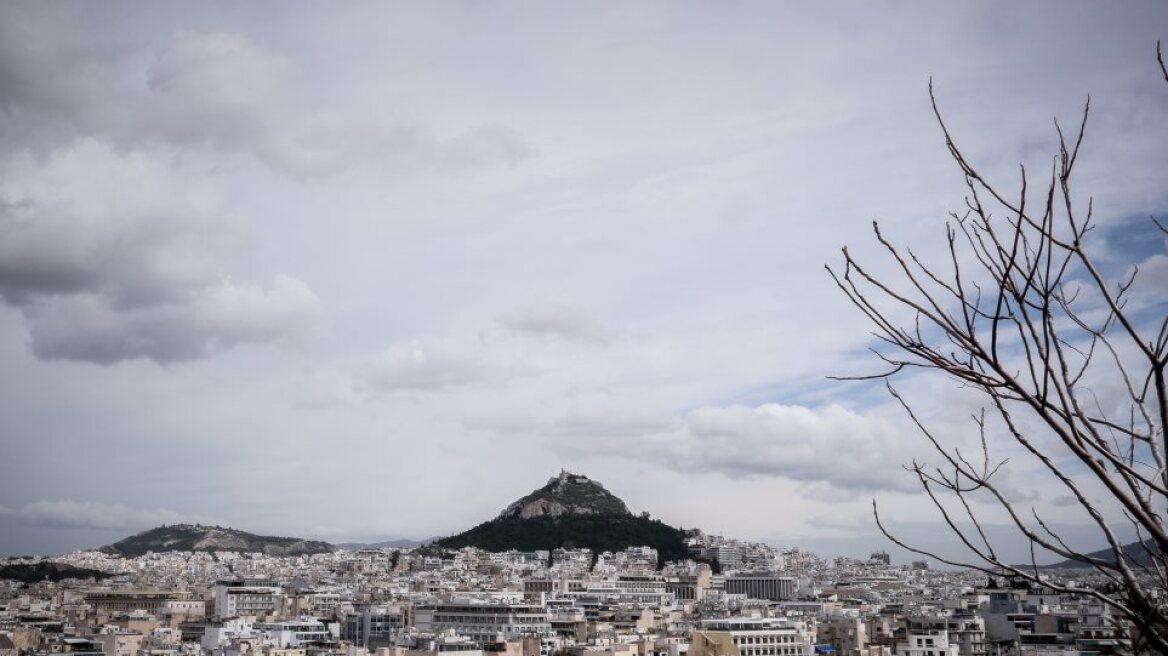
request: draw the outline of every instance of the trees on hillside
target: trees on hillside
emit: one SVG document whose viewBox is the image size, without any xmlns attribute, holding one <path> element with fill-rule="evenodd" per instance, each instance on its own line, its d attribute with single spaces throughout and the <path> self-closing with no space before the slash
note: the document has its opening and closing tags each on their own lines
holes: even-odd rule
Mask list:
<svg viewBox="0 0 1168 656">
<path fill-rule="evenodd" d="M 1090 102 L 1075 133 L 1065 134 L 1056 121 L 1059 152 L 1036 194 L 1023 167 L 1018 189 L 1010 193 L 987 178 L 963 155 L 946 124 L 930 85 L 930 98 L 952 160 L 963 175 L 967 191 L 964 208 L 947 222 L 942 266 L 931 264 L 911 249 L 897 245 L 874 224 L 875 236 L 896 274 L 879 276 L 844 248 L 842 267 L 827 267 L 841 290 L 874 326 L 883 373 L 861 378 L 883 378 L 934 453 L 934 465 L 908 464 L 924 494 L 969 556 L 959 559 L 942 557 L 904 542 L 885 528 L 874 503 L 876 521 L 886 536 L 903 547 L 946 563 L 1050 585 L 1035 562 L 1047 552 L 1092 569 L 1107 580 L 1108 586 L 1051 585 L 1058 590 L 1092 597 L 1132 624 L 1135 646 L 1168 654 L 1168 527 L 1165 523 L 1168 500 L 1168 280 L 1150 281 L 1152 293 L 1137 294 L 1138 267 L 1116 272 L 1091 251 L 1087 237 L 1095 225 L 1092 202 L 1073 194 L 1072 177 L 1083 144 Z M 892 383 L 898 375 L 921 370 L 937 373 L 981 393 L 985 407 L 971 419 L 981 438 L 974 454 L 931 428 Z M 1049 478 L 1110 551 L 1107 557 L 1094 556 L 1072 544 L 1041 512 L 1015 496 L 1003 479 L 1004 460 L 994 454 L 1008 443 Z M 1031 563 L 1007 562 L 987 532 L 988 509 L 1007 520 L 1031 544 Z M 1136 535 L 1137 548 L 1125 550 L 1125 536 Z M 1158 46 L 1157 61 L 1167 83 L 1168 72 Z M 1154 228 L 1168 237 L 1166 226 L 1152 219 Z"/>
</svg>

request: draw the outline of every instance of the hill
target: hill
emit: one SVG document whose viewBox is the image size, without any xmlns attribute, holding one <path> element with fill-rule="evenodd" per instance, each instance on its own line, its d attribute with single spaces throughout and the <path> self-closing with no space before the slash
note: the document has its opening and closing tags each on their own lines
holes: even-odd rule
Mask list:
<svg viewBox="0 0 1168 656">
<path fill-rule="evenodd" d="M 353 550 L 370 549 L 382 549 L 391 548 L 400 549 L 421 547 L 432 542 L 437 538 L 431 538 L 423 540 L 415 540 L 403 538 L 376 542 L 350 542 L 335 544 L 337 548 Z"/>
<path fill-rule="evenodd" d="M 496 519 L 527 519 L 543 517 L 580 516 L 631 516 L 626 504 L 616 496 L 611 494 L 599 483 L 584 476 L 562 471 L 559 476 L 551 478 L 546 485 L 512 503 L 501 512 Z"/>
<path fill-rule="evenodd" d="M 459 534 L 435 541 L 434 546 L 452 549 L 472 546 L 495 552 L 511 550 L 529 551 L 561 548 L 590 548 L 595 553 L 620 550 L 632 546 L 650 546 L 657 550 L 660 563 L 689 558 L 685 542 L 686 532 L 650 518 L 631 514 L 624 502 L 607 491 L 601 484 L 586 477 L 564 471 L 549 480 L 547 484 L 509 505 L 495 518 Z"/>
<path fill-rule="evenodd" d="M 1123 552 L 1132 564 L 1141 567 L 1147 567 L 1151 565 L 1147 550 L 1138 541 L 1122 546 Z M 1083 563 L 1071 560 L 1066 560 L 1054 564 L 1043 566 L 1047 568 L 1063 569 L 1068 568 L 1082 568 L 1090 566 Z M 1110 562 L 1114 562 L 1114 555 L 1111 549 L 1103 549 L 1086 555 Z M 1152 542 L 1148 540 L 1147 547 L 1153 549 L 1155 548 Z"/>
<path fill-rule="evenodd" d="M 149 552 L 182 551 L 207 551 L 259 552 L 274 556 L 291 556 L 333 552 L 335 548 L 326 542 L 306 540 L 300 538 L 261 536 L 234 529 L 223 527 L 183 524 L 163 526 L 142 532 L 101 548 L 102 552 L 127 557 L 139 556 Z"/>
<path fill-rule="evenodd" d="M 0 579 L 16 580 L 25 583 L 32 583 L 46 581 L 58 582 L 67 579 L 95 579 L 99 581 L 114 575 L 102 571 L 76 567 L 68 564 L 45 561 L 30 564 L 26 563 L 8 564 L 0 566 Z"/>
</svg>

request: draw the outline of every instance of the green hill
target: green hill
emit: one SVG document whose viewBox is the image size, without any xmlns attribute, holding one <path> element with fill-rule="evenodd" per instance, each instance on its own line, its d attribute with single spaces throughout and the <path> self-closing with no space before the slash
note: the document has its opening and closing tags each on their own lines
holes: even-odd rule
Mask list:
<svg viewBox="0 0 1168 656">
<path fill-rule="evenodd" d="M 0 579 L 14 580 L 26 583 L 32 583 L 46 581 L 58 582 L 67 579 L 95 579 L 99 581 L 114 575 L 102 571 L 76 567 L 68 564 L 45 561 L 34 563 L 19 563 L 0 566 Z"/>
<path fill-rule="evenodd" d="M 258 552 L 274 556 L 292 556 L 332 552 L 336 549 L 328 543 L 288 537 L 261 536 L 226 527 L 181 524 L 154 528 L 129 537 L 102 548 L 102 552 L 129 557 L 135 557 L 150 552 L 183 551 L 207 551 Z"/>
<path fill-rule="evenodd" d="M 1135 542 L 1122 546 L 1122 551 L 1130 563 L 1138 567 L 1152 567 L 1148 552 L 1149 548 L 1155 552 L 1155 547 L 1153 542 L 1149 540 L 1146 544 L 1146 548 L 1138 542 Z M 1072 560 L 1067 560 L 1045 566 L 1047 568 L 1087 568 L 1091 565 Z M 1110 549 L 1103 549 L 1086 555 L 1111 563 L 1115 563 L 1114 552 Z"/>
<path fill-rule="evenodd" d="M 686 532 L 645 516 L 636 516 L 629 512 L 624 502 L 607 491 L 602 485 L 584 476 L 563 472 L 545 485 L 511 504 L 497 517 L 459 534 L 435 541 L 434 546 L 451 549 L 471 546 L 495 552 L 512 550 L 529 551 L 562 548 L 589 548 L 595 553 L 621 550 L 633 546 L 648 546 L 657 550 L 660 563 L 690 558 L 685 544 Z"/>
</svg>

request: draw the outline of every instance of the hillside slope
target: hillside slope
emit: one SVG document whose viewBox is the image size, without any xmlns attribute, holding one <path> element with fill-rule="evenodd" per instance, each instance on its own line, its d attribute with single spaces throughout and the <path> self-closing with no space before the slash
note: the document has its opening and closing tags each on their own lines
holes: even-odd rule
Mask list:
<svg viewBox="0 0 1168 656">
<path fill-rule="evenodd" d="M 102 552 L 129 557 L 139 556 L 149 552 L 182 551 L 207 551 L 259 552 L 275 556 L 291 556 L 331 552 L 335 550 L 333 546 L 325 542 L 289 537 L 260 536 L 235 529 L 213 526 L 181 524 L 153 528 L 101 548 Z"/>
<path fill-rule="evenodd" d="M 471 546 L 495 552 L 511 550 L 529 551 L 561 548 L 590 548 L 595 553 L 620 550 L 632 546 L 650 546 L 658 551 L 659 564 L 689 558 L 685 542 L 686 532 L 656 520 L 631 514 L 624 502 L 610 493 L 600 484 L 584 476 L 562 472 L 543 486 L 509 505 L 495 518 L 459 534 L 435 541 L 434 546 L 453 549 Z"/>
</svg>

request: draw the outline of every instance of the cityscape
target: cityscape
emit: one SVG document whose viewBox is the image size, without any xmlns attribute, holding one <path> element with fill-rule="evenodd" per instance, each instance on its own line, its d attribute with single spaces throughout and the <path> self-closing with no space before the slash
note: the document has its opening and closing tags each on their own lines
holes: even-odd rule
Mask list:
<svg viewBox="0 0 1168 656">
<path fill-rule="evenodd" d="M 691 530 L 682 532 L 683 553 L 672 552 L 667 537 L 656 547 L 638 544 L 602 551 L 586 547 L 525 550 L 496 541 L 490 550 L 474 546 L 451 547 L 462 535 L 412 547 L 333 546 L 323 542 L 256 536 L 220 526 L 180 525 L 158 527 L 97 550 L 78 551 L 49 560 L 15 557 L 4 566 L 6 611 L 0 618 L 3 654 L 66 653 L 90 656 L 416 656 L 454 652 L 467 656 L 799 656 L 834 654 L 854 656 L 978 656 L 1038 653 L 1120 653 L 1127 642 L 1106 607 L 1094 600 L 976 572 L 934 569 L 928 559 L 895 564 L 886 551 L 875 550 L 868 559 L 823 557 L 797 548 L 784 548 Z M 573 523 L 597 519 L 610 526 L 623 521 L 655 521 L 629 512 L 622 501 L 584 475 L 564 471 L 465 536 L 491 524 L 512 521 L 572 533 Z M 578 539 L 642 541 L 632 530 L 610 531 L 589 523 Z M 1052 584 L 1093 575 L 1067 563 L 1047 570 Z M 518 545 L 532 536 L 510 535 Z"/>
<path fill-rule="evenodd" d="M 829 0 L 809 2 L 762 0 L 251 0 L 0 0 L 0 656 L 1168 656 L 1168 3 L 1163 0 Z"/>
</svg>

